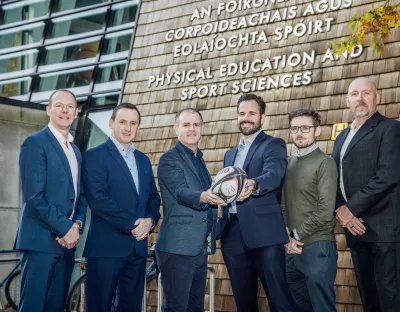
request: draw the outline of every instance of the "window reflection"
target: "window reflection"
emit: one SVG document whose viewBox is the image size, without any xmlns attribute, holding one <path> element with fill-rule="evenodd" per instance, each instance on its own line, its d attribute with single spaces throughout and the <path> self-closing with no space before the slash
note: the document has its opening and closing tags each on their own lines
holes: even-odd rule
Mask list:
<svg viewBox="0 0 400 312">
<path fill-rule="evenodd" d="M 129 46 L 130 48 L 130 43 L 132 35 L 132 30 L 128 30 L 126 31 L 113 33 L 106 35 L 104 43 L 102 50 L 102 56 L 101 60 L 106 60 L 120 57 L 124 57 L 128 56 Z"/>
<path fill-rule="evenodd" d="M 43 28 L 44 30 L 44 25 L 43 21 L 38 23 L 35 23 L 18 27 L 13 28 L 2 31 L 0 31 L 0 53 L 5 52 L 11 48 L 20 48 L 21 46 L 30 45 L 37 43 L 39 43 L 42 38 Z"/>
<path fill-rule="evenodd" d="M 91 99 L 89 105 L 92 106 L 111 105 L 117 105 L 119 97 L 120 92 L 116 92 L 112 93 L 99 95 L 94 95 Z"/>
<path fill-rule="evenodd" d="M 0 80 L 18 76 L 21 75 L 33 73 L 37 58 L 38 50 L 34 49 L 12 54 L 7 54 L 0 57 Z"/>
<path fill-rule="evenodd" d="M 3 5 L 2 7 L 3 15 L 2 25 L 13 23 L 17 23 L 23 21 L 29 20 L 47 15 L 49 6 L 50 0 L 36 0 L 33 4 L 32 1 L 21 1 Z"/>
<path fill-rule="evenodd" d="M 48 34 L 47 38 L 56 38 L 68 36 L 75 36 L 86 33 L 98 31 L 102 29 L 104 25 L 107 8 L 98 8 L 100 9 L 91 10 L 83 12 L 77 14 L 69 15 L 53 19 L 51 24 L 51 28 Z"/>
<path fill-rule="evenodd" d="M 100 91 L 119 89 L 122 87 L 122 82 L 126 63 L 125 59 L 121 61 L 110 64 L 104 64 L 99 66 L 95 82 L 94 90 L 95 92 Z"/>
<path fill-rule="evenodd" d="M 76 9 L 84 7 L 103 3 L 110 2 L 110 0 L 61 0 L 57 0 L 54 7 L 53 12 L 59 12 L 63 11 Z"/>
<path fill-rule="evenodd" d="M 77 66 L 87 65 L 96 61 L 96 57 L 99 45 L 100 36 L 93 38 L 60 44 L 47 47 L 45 51 L 41 57 L 39 70 L 44 71 L 58 69 L 69 68 Z"/>
<path fill-rule="evenodd" d="M 54 90 L 58 89 L 75 88 L 89 86 L 92 79 L 93 67 L 87 67 L 85 68 L 80 68 L 74 71 L 63 72 L 54 74 L 54 73 L 50 74 L 40 75 L 40 79 L 34 92 L 40 92 Z"/>
<path fill-rule="evenodd" d="M 6 81 L 4 81 L 0 82 L 0 96 L 5 97 L 16 97 L 24 95 L 27 95 L 29 91 L 31 80 L 30 76 L 25 78 Z M 23 96 L 19 98 L 23 99 Z"/>
<path fill-rule="evenodd" d="M 110 20 L 108 27 L 115 27 L 134 22 L 136 17 L 137 9 L 138 5 L 138 1 L 129 1 L 129 2 L 116 5 L 113 5 L 111 9 L 111 13 Z"/>
</svg>

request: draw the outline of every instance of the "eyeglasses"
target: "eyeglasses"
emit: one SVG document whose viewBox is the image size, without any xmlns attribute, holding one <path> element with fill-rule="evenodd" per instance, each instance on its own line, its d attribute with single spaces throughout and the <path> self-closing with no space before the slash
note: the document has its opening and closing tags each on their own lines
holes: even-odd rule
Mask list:
<svg viewBox="0 0 400 312">
<path fill-rule="evenodd" d="M 300 129 L 302 133 L 309 133 L 311 128 L 318 127 L 316 126 L 312 126 L 304 125 L 302 126 L 293 126 L 289 128 L 290 132 L 290 133 L 294 134 L 298 133 L 299 129 Z"/>
</svg>

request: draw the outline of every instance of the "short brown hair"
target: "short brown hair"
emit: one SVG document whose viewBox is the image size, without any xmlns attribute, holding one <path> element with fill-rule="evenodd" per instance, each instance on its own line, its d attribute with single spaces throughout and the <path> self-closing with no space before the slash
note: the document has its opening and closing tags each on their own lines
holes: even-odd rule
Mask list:
<svg viewBox="0 0 400 312">
<path fill-rule="evenodd" d="M 321 125 L 321 117 L 319 113 L 313 109 L 304 108 L 300 108 L 289 114 L 289 124 L 291 124 L 292 119 L 296 118 L 297 117 L 303 117 L 301 116 L 311 117 L 313 125 L 317 127 Z"/>
<path fill-rule="evenodd" d="M 114 108 L 114 109 L 111 116 L 111 120 L 115 120 L 117 112 L 121 109 L 127 109 L 136 110 L 137 114 L 138 112 L 139 120 L 139 125 L 141 121 L 141 115 L 136 105 L 130 103 L 124 102 Z"/>
</svg>

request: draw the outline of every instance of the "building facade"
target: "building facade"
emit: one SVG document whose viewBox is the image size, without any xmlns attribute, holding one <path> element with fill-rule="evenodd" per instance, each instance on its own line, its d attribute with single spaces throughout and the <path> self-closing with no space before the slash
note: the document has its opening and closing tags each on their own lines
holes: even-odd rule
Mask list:
<svg viewBox="0 0 400 312">
<path fill-rule="evenodd" d="M 379 111 L 387 117 L 398 119 L 400 106 L 400 28 L 394 29 L 386 41 L 386 52 L 382 55 L 374 53 L 367 43 L 340 57 L 330 51 L 333 42 L 351 33 L 347 25 L 354 14 L 363 14 L 382 2 L 371 0 L 171 0 L 67 0 L 39 0 L 29 1 L 1 0 L 0 6 L 0 95 L 22 106 L 43 110 L 52 91 L 65 87 L 77 94 L 80 110 L 79 119 L 74 126 L 75 138 L 82 152 L 103 142 L 109 134 L 108 121 L 114 106 L 123 101 L 137 104 L 143 117 L 136 147 L 150 157 L 156 175 L 159 157 L 177 141 L 172 127 L 175 113 L 186 106 L 201 110 L 205 123 L 205 132 L 201 144 L 209 171 L 213 176 L 221 169 L 224 153 L 238 142 L 239 134 L 236 122 L 236 101 L 243 92 L 252 92 L 261 95 L 267 103 L 264 131 L 271 135 L 283 138 L 288 144 L 289 155 L 293 144 L 289 141 L 288 114 L 297 108 L 304 107 L 317 109 L 322 117 L 322 133 L 318 140 L 319 147 L 328 154 L 332 152 L 335 136 L 352 118 L 345 101 L 347 87 L 354 78 L 367 76 L 375 82 L 382 95 Z M 339 251 L 338 270 L 335 286 L 338 311 L 362 311 L 350 255 L 342 229 L 338 224 L 336 228 L 337 247 Z M 209 260 L 216 270 L 216 311 L 236 311 L 229 280 L 220 249 Z M 153 283 L 147 293 L 148 311 L 156 311 L 157 293 Z M 267 301 L 260 285 L 259 300 L 260 311 L 269 311 Z M 150 243 L 156 240 L 157 230 L 150 237 Z M 1 248 L 11 248 L 8 239 Z M 210 298 L 207 289 L 206 305 Z"/>
</svg>

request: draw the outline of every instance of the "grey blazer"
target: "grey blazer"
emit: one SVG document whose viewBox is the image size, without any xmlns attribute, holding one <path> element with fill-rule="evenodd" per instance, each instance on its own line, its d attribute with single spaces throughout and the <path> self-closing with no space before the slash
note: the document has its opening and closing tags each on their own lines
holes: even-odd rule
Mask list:
<svg viewBox="0 0 400 312">
<path fill-rule="evenodd" d="M 216 206 L 212 206 L 212 230 L 210 235 L 206 238 L 207 224 L 207 211 L 203 210 L 200 204 L 200 195 L 204 190 L 200 178 L 194 165 L 182 146 L 177 144 L 162 155 L 159 162 L 158 169 L 158 182 L 160 187 L 163 206 L 163 220 L 158 235 L 156 246 L 156 250 L 176 254 L 190 256 L 195 256 L 199 254 L 207 241 L 209 253 L 215 253 L 215 232 L 217 216 L 217 211 Z"/>
</svg>

